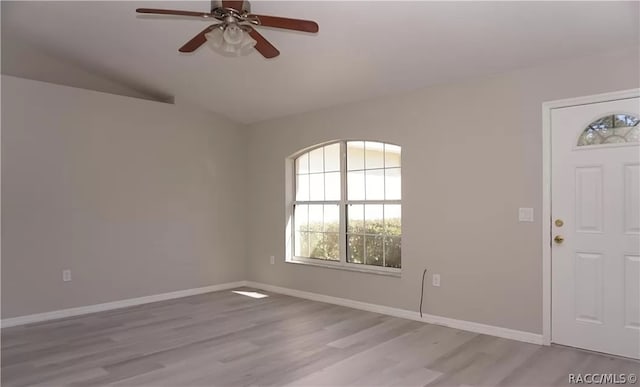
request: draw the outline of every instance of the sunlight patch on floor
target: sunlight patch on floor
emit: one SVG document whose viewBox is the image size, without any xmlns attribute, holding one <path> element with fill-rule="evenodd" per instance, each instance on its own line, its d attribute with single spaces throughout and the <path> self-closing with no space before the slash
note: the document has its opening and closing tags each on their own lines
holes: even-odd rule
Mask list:
<svg viewBox="0 0 640 387">
<path fill-rule="evenodd" d="M 264 298 L 268 297 L 268 295 L 257 292 L 249 291 L 235 291 L 234 289 L 233 293 L 246 296 L 257 299 Z"/>
</svg>

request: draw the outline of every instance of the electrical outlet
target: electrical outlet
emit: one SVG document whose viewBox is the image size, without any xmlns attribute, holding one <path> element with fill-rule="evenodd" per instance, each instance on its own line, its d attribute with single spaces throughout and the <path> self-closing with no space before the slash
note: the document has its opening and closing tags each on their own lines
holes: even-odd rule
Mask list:
<svg viewBox="0 0 640 387">
<path fill-rule="evenodd" d="M 63 280 L 64 282 L 68 282 L 72 280 L 71 274 L 71 270 L 66 269 L 62 271 L 63 276 Z"/>
<path fill-rule="evenodd" d="M 438 274 L 433 274 L 432 281 L 432 285 L 436 287 L 439 287 L 440 285 L 440 275 Z"/>
<path fill-rule="evenodd" d="M 271 265 L 275 264 L 275 258 L 274 256 L 270 256 L 270 264 L 273 264 Z"/>
</svg>

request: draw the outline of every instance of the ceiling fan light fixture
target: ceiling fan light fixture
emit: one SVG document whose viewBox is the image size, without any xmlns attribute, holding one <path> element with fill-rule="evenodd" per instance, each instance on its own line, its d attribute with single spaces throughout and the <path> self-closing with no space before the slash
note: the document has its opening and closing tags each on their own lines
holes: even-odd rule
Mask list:
<svg viewBox="0 0 640 387">
<path fill-rule="evenodd" d="M 225 42 L 223 36 L 223 32 L 222 28 L 218 27 L 217 27 L 205 34 L 205 37 L 210 47 L 215 48 L 221 48 Z"/>
<path fill-rule="evenodd" d="M 250 53 L 257 42 L 243 29 L 237 25 L 234 24 L 216 28 L 206 34 L 205 37 L 211 49 L 224 55 L 231 56 L 246 55 Z"/>
<path fill-rule="evenodd" d="M 243 31 L 243 39 L 238 48 L 238 54 L 241 55 L 246 55 L 252 52 L 252 51 L 254 47 L 257 43 L 257 41 L 250 36 L 246 31 Z"/>
<path fill-rule="evenodd" d="M 223 36 L 224 40 L 229 44 L 234 45 L 240 44 L 243 40 L 244 31 L 236 24 L 230 24 L 224 29 Z"/>
</svg>

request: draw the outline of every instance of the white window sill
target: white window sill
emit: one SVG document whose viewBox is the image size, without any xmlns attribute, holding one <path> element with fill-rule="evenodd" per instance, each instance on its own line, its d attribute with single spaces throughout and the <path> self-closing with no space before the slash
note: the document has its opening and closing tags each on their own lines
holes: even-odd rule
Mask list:
<svg viewBox="0 0 640 387">
<path fill-rule="evenodd" d="M 344 264 L 337 262 L 321 262 L 323 261 L 313 262 L 308 260 L 294 259 L 289 259 L 285 261 L 286 263 L 318 267 L 331 269 L 349 271 L 386 276 L 395 277 L 401 277 L 401 269 L 377 267 L 369 265 Z"/>
</svg>

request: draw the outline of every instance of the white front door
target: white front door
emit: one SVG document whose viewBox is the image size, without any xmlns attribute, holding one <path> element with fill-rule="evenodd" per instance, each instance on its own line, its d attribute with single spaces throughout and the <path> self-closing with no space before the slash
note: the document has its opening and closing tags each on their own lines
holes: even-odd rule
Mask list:
<svg viewBox="0 0 640 387">
<path fill-rule="evenodd" d="M 553 109 L 551 113 L 551 129 L 552 201 L 551 205 L 552 281 L 552 342 L 602 352 L 640 359 L 640 144 L 638 120 L 640 116 L 639 98 L 625 99 Z"/>
</svg>

